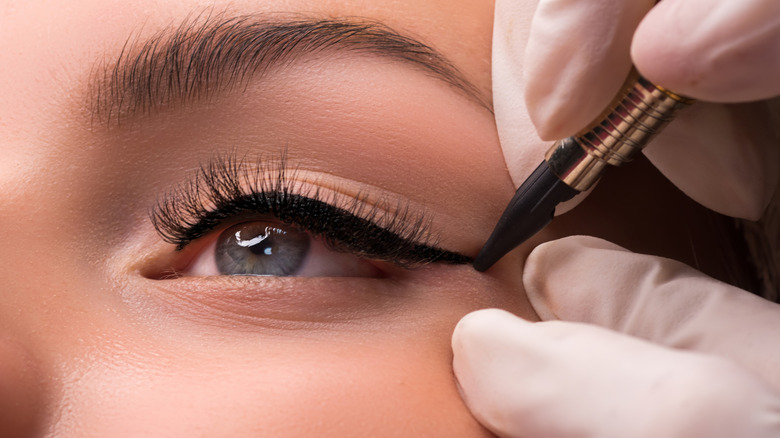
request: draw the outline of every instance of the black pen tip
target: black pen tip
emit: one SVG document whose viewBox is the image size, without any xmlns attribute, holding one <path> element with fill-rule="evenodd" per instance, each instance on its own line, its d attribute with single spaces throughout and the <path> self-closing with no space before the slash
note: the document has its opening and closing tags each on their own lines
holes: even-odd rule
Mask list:
<svg viewBox="0 0 780 438">
<path fill-rule="evenodd" d="M 502 257 L 538 232 L 552 220 L 556 206 L 561 202 L 571 199 L 579 192 L 562 182 L 550 169 L 546 161 L 543 161 L 518 189 L 497 224 L 491 235 L 473 262 L 474 268 L 480 272 L 486 271 Z"/>
</svg>

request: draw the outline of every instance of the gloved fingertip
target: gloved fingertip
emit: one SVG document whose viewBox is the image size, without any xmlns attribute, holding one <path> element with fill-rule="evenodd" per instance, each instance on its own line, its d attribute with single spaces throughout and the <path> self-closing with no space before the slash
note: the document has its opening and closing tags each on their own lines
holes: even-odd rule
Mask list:
<svg viewBox="0 0 780 438">
<path fill-rule="evenodd" d="M 627 252 L 628 250 L 606 240 L 591 236 L 578 235 L 576 236 L 569 236 L 555 240 L 542 243 L 533 249 L 529 255 L 524 266 L 523 280 L 526 285 L 535 285 L 537 281 L 542 281 L 564 265 L 568 269 L 571 260 L 578 257 L 583 250 L 601 250 Z"/>
<path fill-rule="evenodd" d="M 526 351 L 534 349 L 534 345 L 538 343 L 527 329 L 535 325 L 508 312 L 497 309 L 486 309 L 470 313 L 459 322 L 453 334 L 453 369 L 459 391 L 464 401 L 476 419 L 486 427 L 501 437 L 510 437 L 521 436 L 522 427 L 525 422 L 522 413 L 518 415 L 518 406 L 522 406 L 524 398 L 522 389 L 526 381 L 533 378 L 539 362 L 525 360 Z"/>
<path fill-rule="evenodd" d="M 602 112 L 618 92 L 631 67 L 629 52 L 631 34 L 652 3 L 648 0 L 639 0 L 598 4 L 573 0 L 541 0 L 538 6 L 532 22 L 524 59 L 525 100 L 530 118 L 542 140 L 554 140 L 571 136 L 582 129 Z"/>
<path fill-rule="evenodd" d="M 525 325 L 530 325 L 531 323 L 520 318 L 507 311 L 500 309 L 482 309 L 470 313 L 463 317 L 457 324 L 453 332 L 452 343 L 453 350 L 457 352 L 468 351 L 489 346 L 491 340 L 495 339 L 499 332 L 518 329 Z"/>
<path fill-rule="evenodd" d="M 576 284 L 581 284 L 580 289 L 588 289 L 588 283 L 599 284 L 598 277 L 604 274 L 597 266 L 602 260 L 593 256 L 592 251 L 599 251 L 600 258 L 608 258 L 613 253 L 621 253 L 629 251 L 609 241 L 590 236 L 569 236 L 561 239 L 542 243 L 531 251 L 524 266 L 523 282 L 526 293 L 532 306 L 541 319 L 545 321 L 560 319 L 559 310 L 560 304 L 565 302 L 570 310 L 575 309 L 582 310 L 588 306 L 587 294 L 577 293 L 569 288 Z M 581 296 L 582 300 L 574 299 Z"/>
<path fill-rule="evenodd" d="M 737 2 L 730 0 L 689 0 L 683 1 L 660 2 L 647 14 L 634 33 L 631 51 L 632 60 L 641 74 L 651 81 L 688 97 L 711 102 L 743 102 L 765 99 L 780 94 L 780 82 L 776 79 L 780 64 L 780 57 L 770 55 L 780 50 L 780 30 L 775 17 L 780 16 L 780 1 L 764 0 Z"/>
<path fill-rule="evenodd" d="M 522 350 L 523 340 L 523 331 L 534 325 L 506 311 L 498 309 L 485 309 L 473 312 L 462 318 L 457 325 L 452 335 L 453 365 L 455 374 L 464 394 L 474 399 L 481 400 L 486 396 L 485 389 L 495 386 L 491 376 L 495 376 L 495 370 L 508 366 L 518 349 Z"/>
<path fill-rule="evenodd" d="M 562 253 L 581 248 L 610 250 L 619 251 L 628 251 L 627 249 L 609 241 L 597 237 L 585 235 L 573 235 L 540 244 L 530 253 L 535 257 L 548 257 L 552 256 L 556 257 Z"/>
</svg>

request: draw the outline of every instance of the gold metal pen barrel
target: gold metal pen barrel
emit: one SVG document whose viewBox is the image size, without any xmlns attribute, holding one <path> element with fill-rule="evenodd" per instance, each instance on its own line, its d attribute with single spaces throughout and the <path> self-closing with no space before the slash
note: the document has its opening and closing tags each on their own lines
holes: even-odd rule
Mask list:
<svg viewBox="0 0 780 438">
<path fill-rule="evenodd" d="M 637 74 L 633 72 L 622 91 L 602 115 L 586 129 L 571 137 L 556 142 L 548 151 L 545 158 L 551 170 L 566 184 L 578 191 L 584 191 L 591 187 L 600 177 L 608 165 L 619 166 L 629 161 L 647 145 L 651 139 L 673 119 L 677 111 L 691 104 L 693 100 L 678 95 L 653 84 Z"/>
</svg>

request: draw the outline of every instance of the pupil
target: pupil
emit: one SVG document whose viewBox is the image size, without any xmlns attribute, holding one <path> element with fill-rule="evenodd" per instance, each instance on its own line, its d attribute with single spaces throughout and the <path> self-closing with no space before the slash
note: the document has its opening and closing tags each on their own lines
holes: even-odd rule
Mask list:
<svg viewBox="0 0 780 438">
<path fill-rule="evenodd" d="M 273 237 L 267 237 L 267 238 L 256 244 L 249 246 L 251 252 L 256 255 L 265 255 L 270 256 L 273 252 Z"/>
</svg>

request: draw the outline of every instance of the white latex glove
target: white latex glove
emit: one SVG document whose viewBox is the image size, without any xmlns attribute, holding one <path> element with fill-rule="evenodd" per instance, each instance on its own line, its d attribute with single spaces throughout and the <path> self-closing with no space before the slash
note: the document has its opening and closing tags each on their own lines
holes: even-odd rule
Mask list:
<svg viewBox="0 0 780 438">
<path fill-rule="evenodd" d="M 772 196 L 780 176 L 780 99 L 727 105 L 704 102 L 744 102 L 777 97 L 780 93 L 780 0 L 664 0 L 654 6 L 655 0 L 540 0 L 537 6 L 534 0 L 496 0 L 493 55 L 494 106 L 501 143 L 512 178 L 518 187 L 540 161 L 553 140 L 573 135 L 596 117 L 616 95 L 633 62 L 644 76 L 655 83 L 702 101 L 684 112 L 644 150 L 647 156 L 675 185 L 698 202 L 723 214 L 757 220 Z"/>
<path fill-rule="evenodd" d="M 454 370 L 465 401 L 478 420 L 502 437 L 545 438 L 591 437 L 672 438 L 768 438 L 780 435 L 780 306 L 712 279 L 673 260 L 635 254 L 601 239 L 578 236 L 542 244 L 531 253 L 524 271 L 524 285 L 535 310 L 545 322 L 531 323 L 496 309 L 473 312 L 462 319 L 453 334 Z"/>
</svg>

